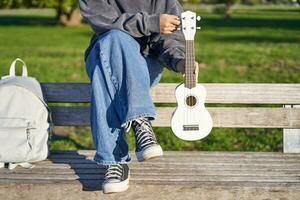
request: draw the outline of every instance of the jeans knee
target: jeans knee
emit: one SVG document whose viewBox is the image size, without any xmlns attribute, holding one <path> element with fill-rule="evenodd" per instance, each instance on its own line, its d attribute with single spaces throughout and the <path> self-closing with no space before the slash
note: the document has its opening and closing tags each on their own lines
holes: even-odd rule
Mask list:
<svg viewBox="0 0 300 200">
<path fill-rule="evenodd" d="M 111 36 L 113 37 L 117 37 L 119 38 L 122 37 L 120 38 L 125 37 L 129 37 L 130 36 L 131 37 L 129 34 L 123 31 L 116 29 L 112 29 L 106 32 L 106 33 Z"/>
<path fill-rule="evenodd" d="M 106 40 L 117 42 L 122 45 L 123 44 L 128 47 L 128 45 L 130 46 L 134 44 L 137 46 L 139 46 L 138 42 L 130 35 L 127 33 L 123 31 L 115 29 L 112 29 L 102 34 L 99 39 L 102 40 Z"/>
</svg>

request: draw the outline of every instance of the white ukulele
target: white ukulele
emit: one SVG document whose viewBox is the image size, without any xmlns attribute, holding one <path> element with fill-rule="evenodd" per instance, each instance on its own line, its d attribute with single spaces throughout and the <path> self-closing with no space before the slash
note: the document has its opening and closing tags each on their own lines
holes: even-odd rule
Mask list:
<svg viewBox="0 0 300 200">
<path fill-rule="evenodd" d="M 206 96 L 206 92 L 205 88 L 201 85 L 197 83 L 196 71 L 195 66 L 194 43 L 194 37 L 197 29 L 196 25 L 196 13 L 190 11 L 186 11 L 181 14 L 182 30 L 184 34 L 186 42 L 186 50 L 185 73 L 185 82 L 177 86 L 175 90 L 175 94 L 178 106 L 174 112 L 171 118 L 171 128 L 175 135 L 181 139 L 190 141 L 202 139 L 208 135 L 212 129 L 213 124 L 212 119 L 209 113 L 206 109 L 204 104 Z M 197 19 L 200 20 L 199 17 Z"/>
</svg>

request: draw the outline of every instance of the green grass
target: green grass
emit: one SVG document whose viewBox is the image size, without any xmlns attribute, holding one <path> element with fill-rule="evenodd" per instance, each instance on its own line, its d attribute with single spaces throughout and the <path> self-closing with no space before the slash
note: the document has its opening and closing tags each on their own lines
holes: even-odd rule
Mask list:
<svg viewBox="0 0 300 200">
<path fill-rule="evenodd" d="M 203 29 L 196 34 L 196 58 L 200 63 L 199 82 L 216 83 L 300 83 L 300 77 L 300 15 L 298 10 L 290 8 L 275 7 L 262 9 L 244 7 L 235 9 L 232 19 L 228 21 L 224 20 L 221 16 L 210 13 L 209 9 L 203 9 L 197 10 L 203 19 L 199 24 Z M 7 75 L 10 63 L 14 58 L 19 57 L 25 60 L 29 69 L 29 75 L 35 76 L 40 82 L 88 82 L 83 60 L 83 53 L 88 44 L 92 32 L 88 25 L 75 28 L 66 28 L 55 24 L 53 10 L 0 10 L 0 76 Z M 159 142 L 167 150 L 232 150 L 255 151 L 282 151 L 282 129 L 227 129 L 215 128 L 209 136 L 203 140 L 195 142 L 185 142 L 178 139 L 174 136 L 169 128 L 155 128 Z M 51 149 L 94 149 L 89 127 L 77 127 L 70 130 L 69 137 L 56 138 L 51 143 Z M 160 82 L 183 82 L 182 76 L 166 69 Z M 132 133 L 127 135 L 130 149 L 134 148 Z"/>
</svg>

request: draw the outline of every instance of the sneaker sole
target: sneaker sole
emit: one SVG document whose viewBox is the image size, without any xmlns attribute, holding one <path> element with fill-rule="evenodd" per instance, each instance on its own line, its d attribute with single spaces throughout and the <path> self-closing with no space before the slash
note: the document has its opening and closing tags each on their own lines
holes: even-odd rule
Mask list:
<svg viewBox="0 0 300 200">
<path fill-rule="evenodd" d="M 128 174 L 128 178 L 126 180 L 116 183 L 107 183 L 102 185 L 102 189 L 104 194 L 115 193 L 122 192 L 126 191 L 129 187 L 129 182 L 130 174 Z"/>
<path fill-rule="evenodd" d="M 147 148 L 143 151 L 139 152 L 136 152 L 136 156 L 138 161 L 140 162 L 148 160 L 152 158 L 158 157 L 163 155 L 163 151 L 160 145 L 153 145 Z"/>
</svg>

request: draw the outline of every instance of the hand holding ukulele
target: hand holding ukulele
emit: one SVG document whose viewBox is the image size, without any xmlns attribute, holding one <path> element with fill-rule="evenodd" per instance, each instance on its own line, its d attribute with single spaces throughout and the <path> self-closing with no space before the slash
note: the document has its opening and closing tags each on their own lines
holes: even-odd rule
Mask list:
<svg viewBox="0 0 300 200">
<path fill-rule="evenodd" d="M 183 78 L 184 77 L 185 69 L 185 59 L 183 59 L 179 61 L 176 65 L 176 69 L 183 74 Z M 195 63 L 195 73 L 197 78 L 198 78 L 199 66 L 199 64 L 196 60 Z"/>
<path fill-rule="evenodd" d="M 179 17 L 175 15 L 165 14 L 161 14 L 160 17 L 160 33 L 165 34 L 170 34 L 177 30 L 180 24 L 180 19 Z"/>
<path fill-rule="evenodd" d="M 160 32 L 163 34 L 170 34 L 177 30 L 180 24 L 180 19 L 179 17 L 175 15 L 165 14 L 161 14 L 160 17 Z M 178 71 L 182 73 L 184 77 L 185 69 L 185 59 L 183 59 L 178 62 L 176 67 Z M 196 68 L 195 66 L 196 72 L 196 77 L 198 77 L 198 64 L 199 63 L 195 62 Z"/>
</svg>

